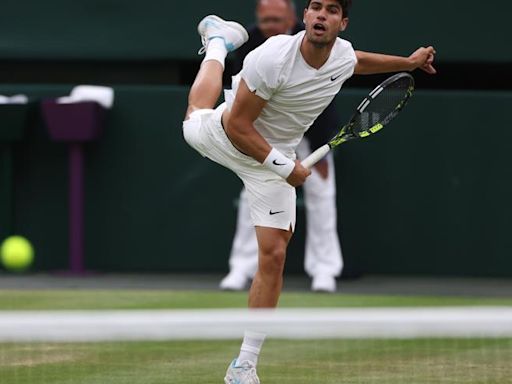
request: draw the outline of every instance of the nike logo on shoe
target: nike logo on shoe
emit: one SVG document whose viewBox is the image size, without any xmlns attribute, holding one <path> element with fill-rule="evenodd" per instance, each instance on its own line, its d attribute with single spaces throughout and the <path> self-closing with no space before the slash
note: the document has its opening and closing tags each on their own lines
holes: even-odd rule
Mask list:
<svg viewBox="0 0 512 384">
<path fill-rule="evenodd" d="M 284 211 L 280 211 L 272 212 L 272 210 L 270 210 L 269 213 L 270 215 L 274 215 L 282 213 L 286 212 Z"/>
</svg>

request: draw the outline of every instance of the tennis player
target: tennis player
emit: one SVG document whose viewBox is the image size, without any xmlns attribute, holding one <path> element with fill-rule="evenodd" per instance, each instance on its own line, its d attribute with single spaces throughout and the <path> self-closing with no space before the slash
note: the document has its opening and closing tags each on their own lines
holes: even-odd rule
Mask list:
<svg viewBox="0 0 512 384">
<path fill-rule="evenodd" d="M 343 266 L 342 251 L 337 229 L 336 184 L 334 158 L 331 151 L 311 169 L 312 173 L 302 186 L 306 224 L 304 259 L 304 269 L 311 278 L 311 291 L 336 293 L 337 287 L 336 277 L 340 276 Z M 303 23 L 297 20 L 295 6 L 292 0 L 257 0 L 256 5 L 256 23 L 248 28 L 249 40 L 234 53 L 234 73 L 238 73 L 242 68 L 244 59 L 248 53 L 259 46 L 270 37 L 280 34 L 296 34 L 304 29 Z M 229 261 L 230 270 L 220 283 L 220 288 L 227 290 L 243 290 L 256 273 L 258 264 L 258 246 L 255 230 L 250 217 L 245 187 L 240 195 L 235 236 L 233 238 Z M 297 157 L 302 160 L 309 156 L 311 152 L 329 141 L 338 131 L 341 121 L 336 106 L 333 100 L 305 133 L 304 137 L 296 149 Z"/>
<path fill-rule="evenodd" d="M 224 20 L 214 15 L 205 17 L 197 27 L 202 39 L 205 57 L 190 92 L 183 130 L 185 140 L 202 155 L 230 169 L 239 176 L 247 190 L 251 218 L 256 228 L 259 251 L 259 265 L 249 293 L 249 308 L 273 308 L 277 306 L 283 282 L 282 276 L 287 246 L 295 226 L 295 187 L 302 185 L 311 173 L 295 159 L 295 148 L 301 140 L 304 133 L 340 90 L 344 82 L 355 73 L 364 74 L 410 71 L 420 68 L 429 73 L 435 73 L 433 66 L 435 51 L 432 47 L 418 49 L 410 57 L 402 57 L 363 52 L 356 53 L 349 42 L 338 37 L 339 33 L 347 28 L 348 20 L 345 16 L 351 0 L 309 0 L 304 11 L 305 31 L 292 36 L 282 35 L 272 37 L 246 57 L 242 70 L 232 81 L 232 91 L 225 94 L 226 102 L 213 109 L 222 90 L 222 78 L 226 54 L 240 47 L 248 38 L 246 30 L 238 23 Z M 229 365 L 225 378 L 225 384 L 259 384 L 256 370 L 257 361 L 265 335 L 246 331 L 239 356 Z"/>
</svg>

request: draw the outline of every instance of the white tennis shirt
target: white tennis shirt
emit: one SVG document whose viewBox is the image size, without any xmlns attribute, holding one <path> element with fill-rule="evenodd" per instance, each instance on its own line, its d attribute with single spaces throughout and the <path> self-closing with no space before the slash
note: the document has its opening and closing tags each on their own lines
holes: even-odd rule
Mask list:
<svg viewBox="0 0 512 384">
<path fill-rule="evenodd" d="M 248 54 L 245 58 L 241 72 L 232 78 L 232 92 L 226 92 L 227 108 L 231 108 L 241 77 L 245 82 L 249 89 L 268 102 L 254 124 L 256 130 L 274 147 L 290 158 L 295 158 L 295 150 L 307 130 L 340 90 L 344 82 L 352 76 L 357 61 L 354 50 L 349 42 L 338 37 L 327 61 L 321 68 L 316 69 L 307 64 L 299 49 L 306 32 L 302 31 L 293 36 L 285 35 L 274 36 Z"/>
</svg>

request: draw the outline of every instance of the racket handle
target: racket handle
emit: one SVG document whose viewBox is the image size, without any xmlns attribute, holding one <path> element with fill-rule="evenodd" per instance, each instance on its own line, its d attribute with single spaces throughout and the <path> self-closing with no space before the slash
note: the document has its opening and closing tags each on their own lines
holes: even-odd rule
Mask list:
<svg viewBox="0 0 512 384">
<path fill-rule="evenodd" d="M 313 165 L 320 161 L 323 157 L 329 153 L 330 149 L 329 145 L 327 144 L 326 144 L 316 150 L 303 160 L 301 163 L 305 168 L 311 169 Z"/>
</svg>

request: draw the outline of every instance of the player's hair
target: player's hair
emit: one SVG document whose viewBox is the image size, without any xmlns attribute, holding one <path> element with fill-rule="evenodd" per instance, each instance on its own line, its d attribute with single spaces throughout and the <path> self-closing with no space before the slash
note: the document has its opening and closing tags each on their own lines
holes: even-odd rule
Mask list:
<svg viewBox="0 0 512 384">
<path fill-rule="evenodd" d="M 337 0 L 337 1 L 340 5 L 342 9 L 343 15 L 343 17 L 348 17 L 349 9 L 351 8 L 352 4 L 352 0 Z M 307 0 L 306 8 L 308 8 L 312 0 Z"/>
</svg>

